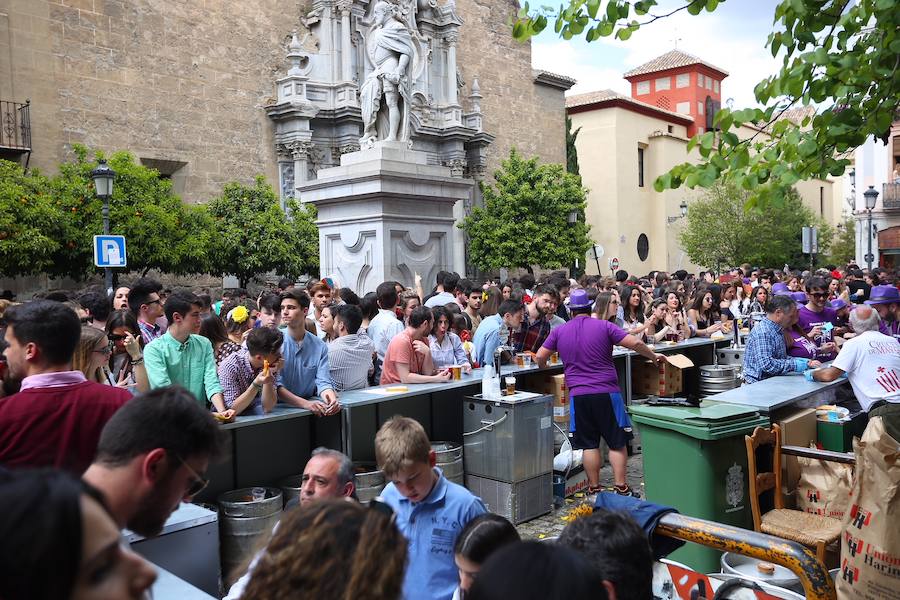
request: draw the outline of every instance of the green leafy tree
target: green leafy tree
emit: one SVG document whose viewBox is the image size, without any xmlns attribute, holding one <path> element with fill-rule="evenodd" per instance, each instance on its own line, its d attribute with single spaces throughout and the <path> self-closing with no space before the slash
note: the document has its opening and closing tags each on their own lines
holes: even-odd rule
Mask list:
<svg viewBox="0 0 900 600">
<path fill-rule="evenodd" d="M 19 164 L 0 159 L 0 274 L 6 277 L 15 277 L 40 273 L 52 264 L 53 256 L 59 247 L 58 215 L 52 203 L 48 180 L 35 171 L 26 174 Z"/>
<path fill-rule="evenodd" d="M 459 226 L 466 232 L 469 238 L 469 251 L 472 262 L 482 270 L 509 267 L 526 268 L 530 273 L 535 265 L 545 268 L 559 268 L 585 255 L 591 243 L 588 237 L 589 226 L 580 217 L 575 224 L 568 224 L 568 216 L 573 210 L 582 216 L 586 206 L 586 189 L 582 187 L 580 177 L 567 172 L 561 164 L 538 164 L 537 158 L 525 159 L 514 148 L 494 176 L 497 187 L 481 184 L 485 207 L 475 207 Z"/>
<path fill-rule="evenodd" d="M 116 173 L 110 205 L 110 233 L 126 236 L 127 245 L 128 271 L 145 273 L 152 269 L 175 274 L 203 273 L 208 270 L 208 247 L 212 235 L 211 222 L 201 207 L 185 205 L 171 190 L 171 183 L 154 170 L 136 163 L 133 155 L 127 152 L 116 152 L 109 159 L 109 165 Z M 88 160 L 88 151 L 84 146 L 74 145 L 75 161 L 60 164 L 59 174 L 50 181 L 54 207 L 59 213 L 60 241 L 52 262 L 43 270 L 53 276 L 83 279 L 94 271 L 92 237 L 102 233 L 102 201 L 95 196 L 90 173 L 103 155 L 97 152 L 95 160 Z"/>
<path fill-rule="evenodd" d="M 801 236 L 802 226 L 817 226 L 820 254 L 825 255 L 831 243 L 833 232 L 830 226 L 803 204 L 799 194 L 791 189 L 780 204 L 770 206 L 765 212 L 747 206 L 749 194 L 733 185 L 719 184 L 706 191 L 704 195 L 690 204 L 686 224 L 679 237 L 680 243 L 694 263 L 707 268 L 713 268 L 719 265 L 736 265 L 746 262 L 767 267 L 779 267 L 785 264 L 796 266 L 808 264 L 809 258 L 802 254 Z"/>
<path fill-rule="evenodd" d="M 211 272 L 223 275 L 232 275 L 238 278 L 241 287 L 245 287 L 256 276 L 273 271 L 291 278 L 318 270 L 318 232 L 315 222 L 315 209 L 310 206 L 299 206 L 293 199 L 287 202 L 287 213 L 282 209 L 275 193 L 262 176 L 258 176 L 251 187 L 235 182 L 226 184 L 222 195 L 209 203 L 207 209 L 214 222 L 215 235 L 211 244 Z"/>
<path fill-rule="evenodd" d="M 836 265 L 840 267 L 847 264 L 855 259 L 856 245 L 855 220 L 851 218 L 846 218 L 843 223 L 833 241 L 827 260 L 828 263 Z"/>
<path fill-rule="evenodd" d="M 566 156 L 567 162 L 566 167 L 566 171 L 575 175 L 580 175 L 577 152 L 576 143 L 577 138 L 581 130 L 581 126 L 572 132 L 572 120 L 567 116 L 565 120 L 566 126 Z"/>
<path fill-rule="evenodd" d="M 749 204 L 779 204 L 793 184 L 800 180 L 841 175 L 849 164 L 845 152 L 861 145 L 871 135 L 887 141 L 900 101 L 900 11 L 895 0 L 782 0 L 773 11 L 775 28 L 765 43 L 773 57 L 782 57 L 780 71 L 758 83 L 754 90 L 756 99 L 765 108 L 721 109 L 714 119 L 721 132 L 710 131 L 693 137 L 688 148 L 698 147 L 702 161 L 677 165 L 653 183 L 657 191 L 683 186 L 708 188 L 721 179 L 749 192 Z M 522 41 L 544 30 L 553 19 L 556 33 L 566 40 L 582 35 L 588 42 L 613 35 L 624 42 L 638 29 L 683 10 L 696 15 L 704 10 L 712 12 L 721 4 L 721 0 L 689 0 L 667 13 L 656 12 L 657 0 L 568 0 L 557 10 L 546 6 L 534 11 L 526 2 L 512 25 L 513 36 Z M 782 117 L 790 107 L 819 105 L 818 113 L 797 123 Z M 742 134 L 745 123 L 757 129 L 751 134 Z"/>
</svg>

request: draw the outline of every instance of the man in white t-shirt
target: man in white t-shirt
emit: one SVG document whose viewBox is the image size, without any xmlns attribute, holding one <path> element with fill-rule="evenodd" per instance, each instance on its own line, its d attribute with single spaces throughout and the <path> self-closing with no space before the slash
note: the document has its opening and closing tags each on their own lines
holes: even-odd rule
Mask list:
<svg viewBox="0 0 900 600">
<path fill-rule="evenodd" d="M 830 382 L 846 374 L 862 408 L 867 411 L 870 417 L 882 416 L 887 433 L 900 441 L 900 347 L 895 338 L 879 332 L 880 316 L 871 306 L 859 305 L 850 315 L 850 322 L 857 335 L 844 344 L 831 366 L 805 372 L 805 376 L 809 381 Z"/>
</svg>

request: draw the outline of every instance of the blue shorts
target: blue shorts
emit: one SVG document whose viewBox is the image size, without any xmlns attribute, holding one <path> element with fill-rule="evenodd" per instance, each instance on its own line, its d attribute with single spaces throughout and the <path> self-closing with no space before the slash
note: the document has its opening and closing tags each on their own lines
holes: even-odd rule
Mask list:
<svg viewBox="0 0 900 600">
<path fill-rule="evenodd" d="M 624 448 L 633 437 L 633 429 L 620 392 L 577 395 L 571 398 L 570 438 L 573 449 L 598 449 L 602 438 L 610 449 L 618 450 Z"/>
</svg>

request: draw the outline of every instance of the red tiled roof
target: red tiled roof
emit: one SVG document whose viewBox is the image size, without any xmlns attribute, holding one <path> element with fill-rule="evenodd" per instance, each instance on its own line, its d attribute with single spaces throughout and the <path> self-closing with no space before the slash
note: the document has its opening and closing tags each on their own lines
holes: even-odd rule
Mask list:
<svg viewBox="0 0 900 600">
<path fill-rule="evenodd" d="M 624 75 L 625 79 L 637 76 L 697 64 L 703 65 L 727 77 L 728 72 L 701 59 L 678 49 L 674 49 L 656 58 L 625 73 Z"/>
<path fill-rule="evenodd" d="M 687 123 L 693 122 L 692 116 L 663 109 L 634 99 L 609 89 L 605 89 L 566 97 L 566 110 L 577 109 L 573 112 L 580 112 L 584 110 L 590 110 L 591 105 L 597 105 L 603 103 L 613 104 L 643 112 L 651 111 L 661 118 L 674 118 Z M 595 108 L 603 108 L 606 106 L 598 106 Z"/>
</svg>

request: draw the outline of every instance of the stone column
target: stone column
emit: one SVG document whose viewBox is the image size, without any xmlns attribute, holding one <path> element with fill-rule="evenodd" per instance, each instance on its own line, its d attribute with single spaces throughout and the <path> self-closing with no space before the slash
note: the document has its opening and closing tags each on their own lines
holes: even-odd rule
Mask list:
<svg viewBox="0 0 900 600">
<path fill-rule="evenodd" d="M 352 5 L 352 0 L 338 0 L 337 7 L 341 14 L 341 51 L 342 81 L 352 81 L 351 62 L 352 49 L 351 40 L 351 30 L 350 9 Z"/>
<path fill-rule="evenodd" d="M 459 34 L 456 30 L 447 32 L 444 36 L 444 41 L 448 48 L 447 71 L 447 103 L 455 106 L 458 102 L 457 69 L 456 50 L 459 38 Z"/>
<path fill-rule="evenodd" d="M 313 142 L 292 142 L 285 145 L 290 153 L 294 163 L 294 177 L 295 187 L 299 187 L 302 184 L 308 181 L 308 167 L 309 153 L 313 147 Z"/>
</svg>

